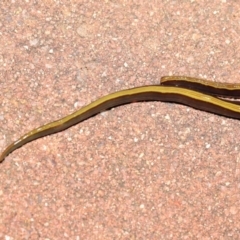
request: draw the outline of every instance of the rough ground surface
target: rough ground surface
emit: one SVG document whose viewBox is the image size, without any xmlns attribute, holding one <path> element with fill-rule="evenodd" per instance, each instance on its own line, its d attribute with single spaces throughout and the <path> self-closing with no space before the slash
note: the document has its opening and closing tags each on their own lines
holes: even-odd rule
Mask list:
<svg viewBox="0 0 240 240">
<path fill-rule="evenodd" d="M 0 239 L 34 239 L 47 240 L 52 239 L 193 239 L 240 239 L 240 121 L 225 118 L 192 109 L 181 105 L 157 102 L 149 102 L 126 105 L 98 115 L 63 132 L 34 141 L 11 153 L 0 166 Z M 207 78 L 215 81 L 240 83 L 240 6 L 238 1 L 219 0 L 179 1 L 170 0 L 148 1 L 123 0 L 117 1 L 62 0 L 51 1 L 14 0 L 0 2 L 0 145 L 1 150 L 29 130 L 64 116 L 102 96 L 115 91 L 137 86 L 157 84 L 162 75 L 185 75 Z"/>
</svg>

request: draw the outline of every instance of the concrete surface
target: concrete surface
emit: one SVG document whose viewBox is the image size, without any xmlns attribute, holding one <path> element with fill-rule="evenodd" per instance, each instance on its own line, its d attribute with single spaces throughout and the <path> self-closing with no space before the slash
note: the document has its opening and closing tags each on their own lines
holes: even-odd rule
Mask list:
<svg viewBox="0 0 240 240">
<path fill-rule="evenodd" d="M 63 132 L 34 141 L 11 153 L 0 166 L 0 239 L 10 240 L 17 239 L 76 239 L 215 239 L 240 239 L 240 121 L 225 118 L 203 112 L 181 105 L 157 102 L 149 102 L 126 105 L 100 114 Z M 74 111 L 102 96 L 115 91 L 137 86 L 157 84 L 162 75 L 183 75 L 206 78 L 214 81 L 240 83 L 240 6 L 238 1 L 219 0 L 151 1 L 122 0 L 118 1 L 66 1 L 21 1 L 0 1 L 0 148 L 2 149 L 28 131 L 43 124 L 53 121 Z"/>
</svg>

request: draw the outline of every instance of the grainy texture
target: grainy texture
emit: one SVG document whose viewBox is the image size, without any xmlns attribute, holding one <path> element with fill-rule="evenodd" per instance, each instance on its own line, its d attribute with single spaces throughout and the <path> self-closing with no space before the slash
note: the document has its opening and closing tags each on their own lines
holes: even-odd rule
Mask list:
<svg viewBox="0 0 240 240">
<path fill-rule="evenodd" d="M 60 133 L 30 143 L 10 154 L 0 166 L 0 239 L 141 239 L 240 239 L 240 121 L 223 118 L 183 106 L 156 102 L 135 103 L 108 111 Z M 12 1 L 0 1 L 0 104 L 0 145 L 1 149 L 26 132 L 45 123 L 55 120 L 108 93 L 127 88 L 158 83 L 161 76 L 170 74 L 207 78 L 216 81 L 239 83 L 240 67 L 239 35 L 240 7 L 237 1 L 218 0 L 210 1 L 88 1 Z"/>
</svg>

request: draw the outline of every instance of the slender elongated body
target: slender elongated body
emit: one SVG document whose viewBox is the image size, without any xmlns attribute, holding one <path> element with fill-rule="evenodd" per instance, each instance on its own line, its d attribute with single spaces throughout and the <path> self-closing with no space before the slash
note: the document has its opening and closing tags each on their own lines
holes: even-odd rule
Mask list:
<svg viewBox="0 0 240 240">
<path fill-rule="evenodd" d="M 202 91 L 196 91 L 181 87 L 171 86 L 154 85 L 152 86 L 146 86 L 134 88 L 113 93 L 103 97 L 95 101 L 75 112 L 59 120 L 46 124 L 27 133 L 11 144 L 4 150 L 0 157 L 0 163 L 4 160 L 6 156 L 18 148 L 36 139 L 64 130 L 93 116 L 101 112 L 115 107 L 133 102 L 142 101 L 153 101 L 174 102 L 190 106 L 194 108 L 227 117 L 238 119 L 240 119 L 240 106 L 231 102 L 203 93 L 204 92 L 208 92 L 206 89 Z M 194 89 L 196 81 L 188 83 L 189 87 Z M 216 85 L 211 91 L 217 90 L 219 89 Z M 235 96 L 235 92 L 233 90 L 231 95 Z M 236 91 L 240 91 L 240 85 L 239 89 L 235 88 Z M 225 96 L 230 96 L 230 94 L 223 94 Z M 219 95 L 217 93 L 213 95 Z"/>
</svg>

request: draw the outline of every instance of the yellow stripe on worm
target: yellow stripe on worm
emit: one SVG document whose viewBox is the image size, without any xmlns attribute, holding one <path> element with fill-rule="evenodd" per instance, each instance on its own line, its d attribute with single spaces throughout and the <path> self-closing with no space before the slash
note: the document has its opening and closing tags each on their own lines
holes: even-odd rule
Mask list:
<svg viewBox="0 0 240 240">
<path fill-rule="evenodd" d="M 201 92 L 215 96 L 224 97 L 236 98 L 240 98 L 240 84 L 228 83 L 215 82 L 208 80 L 204 79 L 185 76 L 163 76 L 160 81 L 161 85 L 166 86 L 172 86 L 186 88 Z"/>
<path fill-rule="evenodd" d="M 75 112 L 59 120 L 46 124 L 27 133 L 11 144 L 4 150 L 0 157 L 0 163 L 4 160 L 6 156 L 18 148 L 36 139 L 64 130 L 93 116 L 103 111 L 110 109 L 114 107 L 133 102 L 142 101 L 153 101 L 174 102 L 190 106 L 197 109 L 236 119 L 240 119 L 240 106 L 217 98 L 203 93 L 183 88 L 177 87 L 161 86 L 157 85 L 155 86 L 146 86 L 134 88 L 113 93 L 103 97 L 95 101 Z"/>
</svg>

